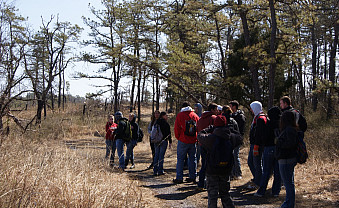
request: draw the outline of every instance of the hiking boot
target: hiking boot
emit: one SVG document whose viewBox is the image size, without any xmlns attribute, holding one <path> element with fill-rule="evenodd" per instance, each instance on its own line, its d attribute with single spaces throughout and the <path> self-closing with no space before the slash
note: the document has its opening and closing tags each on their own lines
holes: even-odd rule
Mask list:
<svg viewBox="0 0 339 208">
<path fill-rule="evenodd" d="M 179 184 L 183 183 L 183 180 L 177 179 L 173 179 L 173 183 L 175 184 Z"/>
<path fill-rule="evenodd" d="M 190 183 L 191 182 L 196 183 L 196 179 L 188 178 L 186 178 L 185 181 L 186 182 Z"/>
</svg>

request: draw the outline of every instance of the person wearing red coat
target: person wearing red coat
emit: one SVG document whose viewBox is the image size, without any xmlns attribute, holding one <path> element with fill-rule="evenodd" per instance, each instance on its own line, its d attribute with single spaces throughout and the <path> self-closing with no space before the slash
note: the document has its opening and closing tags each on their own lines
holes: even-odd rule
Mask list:
<svg viewBox="0 0 339 208">
<path fill-rule="evenodd" d="M 184 102 L 182 106 L 181 112 L 177 115 L 174 128 L 175 137 L 178 139 L 177 152 L 176 178 L 172 181 L 175 183 L 183 183 L 183 177 L 184 159 L 188 153 L 189 167 L 189 178 L 186 178 L 186 182 L 195 182 L 196 176 L 196 150 L 197 134 L 196 129 L 194 135 L 188 135 L 187 131 L 186 126 L 187 121 L 193 121 L 197 124 L 199 117 L 190 106 L 189 102 Z"/>
<path fill-rule="evenodd" d="M 209 126 L 214 124 L 214 121 L 218 112 L 218 105 L 215 103 L 210 103 L 208 107 L 208 111 L 203 112 L 203 113 L 197 124 L 197 131 L 198 133 Z M 199 176 L 198 187 L 202 189 L 203 188 L 205 187 L 205 177 L 206 167 L 207 151 L 201 145 L 201 164 L 202 164 L 199 172 Z"/>
<path fill-rule="evenodd" d="M 114 132 L 117 127 L 117 125 L 118 124 L 114 123 L 114 116 L 110 114 L 109 118 L 108 122 L 107 122 L 105 127 L 106 133 L 105 137 L 106 141 L 105 140 L 106 146 L 106 153 L 105 157 L 107 160 L 110 156 L 110 165 L 113 166 L 114 162 L 115 153 L 116 147 L 114 139 Z"/>
</svg>

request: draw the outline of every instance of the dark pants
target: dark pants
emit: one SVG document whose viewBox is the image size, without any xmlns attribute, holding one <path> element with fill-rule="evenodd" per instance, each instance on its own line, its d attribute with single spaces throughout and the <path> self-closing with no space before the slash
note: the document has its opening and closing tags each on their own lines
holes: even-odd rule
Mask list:
<svg viewBox="0 0 339 208">
<path fill-rule="evenodd" d="M 202 164 L 199 172 L 199 176 L 198 187 L 203 188 L 204 188 L 205 182 L 206 163 L 207 152 L 204 148 L 200 146 L 201 163 Z"/>
<path fill-rule="evenodd" d="M 222 204 L 224 208 L 233 208 L 234 206 L 231 197 L 229 193 L 230 187 L 230 179 L 229 175 L 225 176 L 212 175 L 208 175 L 206 176 L 207 182 L 208 202 L 208 208 L 216 208 L 217 206 L 217 200 L 219 196 L 221 199 Z"/>
</svg>

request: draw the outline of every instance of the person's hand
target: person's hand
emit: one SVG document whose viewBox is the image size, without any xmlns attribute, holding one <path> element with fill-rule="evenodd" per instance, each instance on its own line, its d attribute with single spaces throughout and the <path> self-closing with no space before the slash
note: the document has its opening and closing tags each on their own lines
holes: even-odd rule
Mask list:
<svg viewBox="0 0 339 208">
<path fill-rule="evenodd" d="M 259 145 L 254 145 L 253 152 L 253 156 L 259 156 Z"/>
</svg>

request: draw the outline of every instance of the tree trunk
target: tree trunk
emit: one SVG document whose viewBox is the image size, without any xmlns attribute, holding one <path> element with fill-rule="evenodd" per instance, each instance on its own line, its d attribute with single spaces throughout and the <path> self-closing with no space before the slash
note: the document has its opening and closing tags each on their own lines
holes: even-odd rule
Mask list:
<svg viewBox="0 0 339 208">
<path fill-rule="evenodd" d="M 37 109 L 37 113 L 36 116 L 37 114 L 36 124 L 40 124 L 42 119 L 42 111 L 44 107 L 44 103 L 42 99 L 38 99 L 37 103 L 38 103 Z"/>
<path fill-rule="evenodd" d="M 334 111 L 333 107 L 334 107 L 333 103 L 332 96 L 335 92 L 334 87 L 336 83 L 335 74 L 335 62 L 337 50 L 339 30 L 339 23 L 337 22 L 336 21 L 334 28 L 334 33 L 335 33 L 331 50 L 330 54 L 329 73 L 329 81 L 331 82 L 330 89 L 330 94 L 328 97 L 328 104 L 327 115 L 327 119 L 330 119 L 333 115 L 333 111 Z"/>
<path fill-rule="evenodd" d="M 317 75 L 317 63 L 316 65 L 317 59 L 317 44 L 315 34 L 315 24 L 314 22 L 311 28 L 311 32 L 312 48 L 312 108 L 314 112 L 317 110 L 318 99 L 315 91 L 317 87 L 316 80 L 318 76 Z"/>
<path fill-rule="evenodd" d="M 254 94 L 254 98 L 259 101 L 261 101 L 260 89 L 259 84 L 258 73 L 258 69 L 254 65 L 249 62 L 249 65 L 250 71 L 252 75 L 252 81 Z M 242 10 L 240 11 L 240 15 L 242 22 L 242 24 L 244 32 L 245 45 L 248 47 L 249 46 L 251 46 L 250 35 L 247 21 L 246 12 Z M 240 0 L 238 0 L 238 5 L 242 6 L 242 1 Z M 250 57 L 251 60 L 254 57 Z"/>
<path fill-rule="evenodd" d="M 271 108 L 274 104 L 275 87 L 275 83 L 274 78 L 275 80 L 276 64 L 276 57 L 275 50 L 276 38 L 277 24 L 276 20 L 275 11 L 274 0 L 269 0 L 269 4 L 271 15 L 271 31 L 270 50 L 270 62 L 269 81 L 269 93 L 268 108 Z"/>
</svg>

